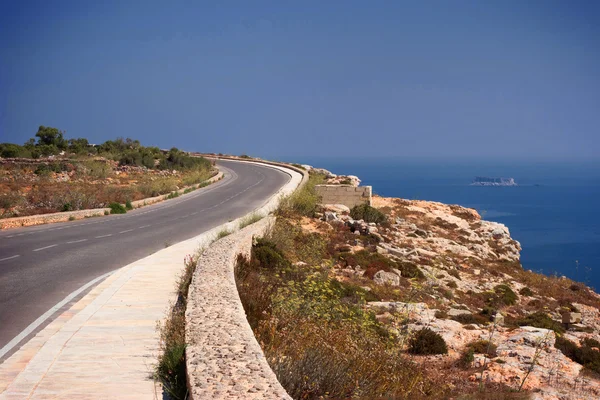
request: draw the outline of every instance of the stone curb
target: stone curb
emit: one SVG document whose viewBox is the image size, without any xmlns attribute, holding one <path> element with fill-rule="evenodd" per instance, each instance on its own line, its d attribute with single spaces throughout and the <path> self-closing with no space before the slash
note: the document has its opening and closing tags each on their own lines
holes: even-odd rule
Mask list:
<svg viewBox="0 0 600 400">
<path fill-rule="evenodd" d="M 110 208 L 100 208 L 96 209 L 90 209 L 64 212 L 45 214 L 41 214 L 19 217 L 0 219 L 0 229 L 6 229 L 55 223 L 69 221 L 72 216 L 77 220 L 85 218 L 104 216 L 106 211 L 110 212 Z M 132 205 L 134 209 L 160 202 L 166 200 L 169 194 L 166 194 L 134 201 L 133 200 Z M 223 177 L 223 173 L 220 171 L 209 179 L 203 182 L 213 183 L 219 180 Z M 186 190 L 199 184 L 194 184 L 177 190 L 180 195 Z"/>
</svg>

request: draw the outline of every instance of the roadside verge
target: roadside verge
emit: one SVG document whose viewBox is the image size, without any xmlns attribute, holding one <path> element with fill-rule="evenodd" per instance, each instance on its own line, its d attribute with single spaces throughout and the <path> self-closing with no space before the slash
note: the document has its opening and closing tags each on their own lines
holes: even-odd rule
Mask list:
<svg viewBox="0 0 600 400">
<path fill-rule="evenodd" d="M 103 216 L 110 212 L 110 208 L 99 208 L 95 209 L 89 209 L 45 214 L 41 214 L 19 217 L 0 219 L 0 229 L 6 229 L 31 226 L 71 221 L 86 218 Z M 160 202 L 171 198 L 172 193 L 161 195 L 130 202 L 134 209 Z M 191 185 L 175 191 L 179 195 L 183 194 L 192 189 L 200 186 L 209 185 L 223 178 L 223 173 L 219 171 L 209 179 L 198 184 Z"/>
</svg>

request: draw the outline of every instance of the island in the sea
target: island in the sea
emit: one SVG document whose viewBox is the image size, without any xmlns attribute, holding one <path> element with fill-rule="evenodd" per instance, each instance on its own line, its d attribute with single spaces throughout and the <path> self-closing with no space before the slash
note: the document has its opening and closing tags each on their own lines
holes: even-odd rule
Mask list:
<svg viewBox="0 0 600 400">
<path fill-rule="evenodd" d="M 470 185 L 479 186 L 517 186 L 517 184 L 513 178 L 502 178 L 480 177 L 476 177 Z"/>
</svg>

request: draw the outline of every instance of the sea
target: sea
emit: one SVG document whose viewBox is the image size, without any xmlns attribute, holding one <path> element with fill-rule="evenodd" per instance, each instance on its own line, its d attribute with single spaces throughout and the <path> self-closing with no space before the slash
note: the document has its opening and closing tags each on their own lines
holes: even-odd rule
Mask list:
<svg viewBox="0 0 600 400">
<path fill-rule="evenodd" d="M 326 158 L 304 157 L 298 159 L 299 163 L 323 168 L 340 175 L 357 175 L 362 181 L 361 185 L 372 185 L 374 193 L 382 196 L 435 201 L 474 208 L 487 220 L 503 223 L 509 228 L 512 237 L 522 244 L 521 261 L 524 268 L 549 275 L 563 275 L 600 290 L 600 161 L 576 162 L 497 162 L 484 160 L 478 161 L 411 161 L 395 158 L 364 159 L 360 158 Z M 515 187 L 485 187 L 469 185 L 476 176 L 499 177 L 512 177 L 519 184 Z"/>
</svg>

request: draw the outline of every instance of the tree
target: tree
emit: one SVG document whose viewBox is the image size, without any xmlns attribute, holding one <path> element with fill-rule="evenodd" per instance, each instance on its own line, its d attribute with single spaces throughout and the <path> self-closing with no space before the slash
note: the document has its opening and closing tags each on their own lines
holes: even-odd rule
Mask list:
<svg viewBox="0 0 600 400">
<path fill-rule="evenodd" d="M 59 149 L 63 149 L 63 150 L 67 148 L 67 143 L 64 137 L 64 132 L 59 130 L 56 128 L 40 126 L 35 136 L 38 137 L 38 145 L 54 146 Z"/>
<path fill-rule="evenodd" d="M 79 138 L 75 139 L 70 139 L 68 140 L 69 150 L 74 153 L 82 153 L 87 151 L 89 144 L 88 140 L 84 138 Z"/>
</svg>

